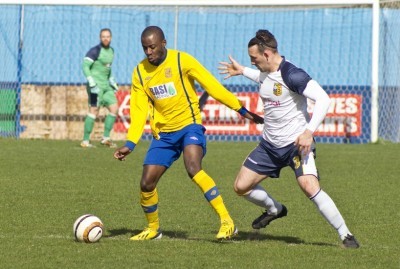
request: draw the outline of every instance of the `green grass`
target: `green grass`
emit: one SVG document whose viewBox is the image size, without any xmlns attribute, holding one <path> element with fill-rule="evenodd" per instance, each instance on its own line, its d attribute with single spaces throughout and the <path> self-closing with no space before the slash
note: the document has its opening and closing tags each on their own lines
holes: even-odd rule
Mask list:
<svg viewBox="0 0 400 269">
<path fill-rule="evenodd" d="M 141 142 L 125 162 L 115 161 L 112 156 L 113 150 L 105 148 L 80 149 L 77 142 L 67 141 L 20 140 L 0 139 L 0 268 L 325 268 L 400 268 L 399 228 L 400 182 L 400 144 L 336 145 L 318 144 L 317 159 L 322 187 L 334 200 L 351 230 L 357 237 L 361 245 L 360 249 L 352 250 L 342 249 L 336 233 L 319 214 L 314 205 L 301 192 L 290 169 L 283 169 L 280 179 L 267 180 L 263 184 L 273 196 L 288 207 L 289 213 L 287 217 L 277 221 L 258 233 L 253 231 L 250 225 L 253 219 L 261 213 L 260 209 L 234 194 L 232 184 L 244 158 L 256 143 L 209 142 L 207 155 L 203 163 L 204 169 L 215 179 L 226 204 L 240 231 L 239 236 L 232 242 L 220 243 L 213 240 L 219 227 L 218 219 L 195 184 L 186 175 L 181 159 L 164 175 L 158 186 L 160 201 L 159 206 L 161 223 L 164 235 L 163 240 L 144 242 L 129 242 L 129 237 L 143 229 L 146 224 L 139 202 L 139 183 L 143 158 L 149 142 Z M 100 217 L 105 225 L 105 234 L 99 243 L 91 244 L 78 243 L 73 240 L 72 226 L 76 218 L 85 213 L 91 213 Z"/>
</svg>

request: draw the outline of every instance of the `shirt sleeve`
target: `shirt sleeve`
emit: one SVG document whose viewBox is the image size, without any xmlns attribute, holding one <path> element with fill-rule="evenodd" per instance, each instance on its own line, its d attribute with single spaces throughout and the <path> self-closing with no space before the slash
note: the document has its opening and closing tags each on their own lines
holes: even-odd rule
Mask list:
<svg viewBox="0 0 400 269">
<path fill-rule="evenodd" d="M 83 61 L 82 66 L 83 72 L 85 77 L 88 78 L 88 77 L 92 76 L 91 71 L 91 66 L 93 65 L 93 61 L 90 60 L 85 57 Z"/>
<path fill-rule="evenodd" d="M 207 69 L 192 56 L 186 53 L 182 53 L 183 68 L 186 69 L 187 75 L 198 82 L 208 94 L 221 103 L 234 110 L 237 111 L 242 107 L 242 105 L 238 98 L 232 93 L 227 90 Z"/>
<path fill-rule="evenodd" d="M 94 62 L 95 61 L 96 61 L 100 53 L 101 48 L 100 46 L 96 46 L 92 48 L 86 53 L 86 54 L 83 60 L 82 66 L 83 72 L 85 76 L 90 84 L 93 84 L 94 82 L 89 80 L 93 80 L 91 72 L 91 68 Z"/>
<path fill-rule="evenodd" d="M 262 73 L 258 70 L 252 69 L 253 68 L 244 67 L 243 74 L 245 77 L 258 83 L 260 82 L 260 73 Z"/>
<path fill-rule="evenodd" d="M 303 92 L 304 96 L 314 101 L 315 104 L 310 122 L 307 124 L 306 128 L 313 132 L 315 132 L 324 119 L 326 115 L 330 105 L 331 101 L 328 95 L 318 83 L 314 80 L 310 80 L 307 84 Z"/>
<path fill-rule="evenodd" d="M 286 61 L 281 70 L 281 74 L 283 80 L 290 90 L 300 94 L 302 94 L 306 87 L 309 81 L 313 80 L 312 79 L 303 69 L 299 68 L 292 64 Z"/>
<path fill-rule="evenodd" d="M 132 83 L 130 99 L 130 118 L 131 120 L 127 135 L 127 140 L 137 144 L 140 139 L 142 135 L 148 114 L 149 108 L 148 97 L 144 91 L 140 79 L 138 71 L 136 67 L 132 75 Z"/>
</svg>

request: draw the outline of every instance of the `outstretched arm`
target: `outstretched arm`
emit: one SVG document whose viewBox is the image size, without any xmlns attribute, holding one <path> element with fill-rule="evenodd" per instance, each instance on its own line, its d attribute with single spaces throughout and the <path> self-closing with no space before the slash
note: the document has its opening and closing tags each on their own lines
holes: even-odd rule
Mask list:
<svg viewBox="0 0 400 269">
<path fill-rule="evenodd" d="M 189 77 L 198 82 L 209 95 L 219 102 L 236 111 L 240 113 L 244 117 L 248 119 L 252 120 L 257 123 L 260 123 L 261 119 L 254 114 L 252 114 L 244 108 L 239 99 L 232 93 L 225 88 L 206 68 L 197 61 L 194 57 L 187 54 L 182 54 L 182 66 L 184 66 L 184 71 Z"/>
<path fill-rule="evenodd" d="M 230 63 L 226 62 L 220 62 L 220 66 L 217 68 L 221 71 L 218 72 L 221 74 L 226 74 L 228 75 L 223 78 L 227 79 L 231 77 L 239 75 L 243 75 L 243 74 L 245 67 L 240 64 L 230 55 L 229 56 Z M 251 120 L 257 124 L 262 124 L 264 123 L 264 119 L 258 115 L 254 113 L 247 110 L 246 108 L 242 107 L 239 111 L 240 114 L 244 117 L 250 120 Z"/>
<path fill-rule="evenodd" d="M 223 78 L 227 79 L 234 76 L 241 75 L 255 82 L 259 83 L 260 76 L 260 72 L 261 71 L 250 68 L 243 66 L 236 61 L 232 56 L 229 56 L 230 63 L 226 62 L 220 62 L 220 66 L 217 68 L 220 70 L 219 74 L 226 74 L 228 75 Z"/>
<path fill-rule="evenodd" d="M 242 107 L 238 112 L 245 118 L 246 118 L 253 121 L 254 123 L 259 124 L 263 124 L 264 122 L 264 118 L 263 118 L 257 114 L 247 110 L 245 107 Z"/>
<path fill-rule="evenodd" d="M 227 74 L 224 78 L 225 79 L 227 79 L 234 76 L 241 75 L 243 74 L 244 67 L 237 62 L 233 57 L 229 55 L 229 57 L 230 63 L 226 62 L 220 62 L 220 66 L 217 68 L 220 70 L 219 73 L 224 75 Z"/>
</svg>

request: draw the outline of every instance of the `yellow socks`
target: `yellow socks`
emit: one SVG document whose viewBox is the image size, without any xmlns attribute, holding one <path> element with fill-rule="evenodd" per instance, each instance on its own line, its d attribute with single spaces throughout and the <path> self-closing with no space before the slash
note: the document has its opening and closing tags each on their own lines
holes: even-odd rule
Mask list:
<svg viewBox="0 0 400 269">
<path fill-rule="evenodd" d="M 218 189 L 215 184 L 214 180 L 209 176 L 202 170 L 193 177 L 193 181 L 199 186 L 207 200 L 214 209 L 219 216 L 222 221 L 226 220 L 231 222 L 232 220 L 224 204 L 221 196 Z M 142 208 L 144 212 L 148 222 L 148 227 L 153 230 L 159 230 L 158 201 L 158 196 L 157 189 L 152 190 L 154 191 L 148 192 L 141 192 L 141 197 L 140 199 Z"/>
<path fill-rule="evenodd" d="M 141 205 L 145 214 L 146 217 L 149 224 L 149 228 L 155 230 L 159 229 L 158 205 L 158 196 L 157 189 L 152 190 L 154 191 L 148 192 L 141 192 Z"/>
<path fill-rule="evenodd" d="M 221 221 L 224 220 L 232 221 L 232 220 L 223 202 L 223 200 L 215 183 L 213 179 L 209 176 L 202 170 L 201 170 L 193 177 L 193 181 L 198 185 L 204 194 L 204 196 L 220 217 Z"/>
</svg>

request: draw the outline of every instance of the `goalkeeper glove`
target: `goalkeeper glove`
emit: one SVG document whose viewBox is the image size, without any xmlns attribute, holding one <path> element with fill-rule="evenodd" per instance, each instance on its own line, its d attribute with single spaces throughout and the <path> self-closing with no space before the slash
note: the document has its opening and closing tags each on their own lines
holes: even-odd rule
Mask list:
<svg viewBox="0 0 400 269">
<path fill-rule="evenodd" d="M 97 86 L 95 81 L 92 76 L 88 76 L 87 79 L 90 90 L 91 93 L 93 94 L 97 94 L 101 91 L 100 90 Z"/>
<path fill-rule="evenodd" d="M 114 90 L 114 92 L 118 91 L 118 85 L 115 80 L 114 77 L 110 77 L 109 79 L 109 83 Z"/>
<path fill-rule="evenodd" d="M 92 76 L 88 76 L 87 79 L 89 87 L 91 88 L 96 86 L 96 83 L 93 77 Z"/>
<path fill-rule="evenodd" d="M 99 94 L 100 90 L 97 86 L 96 84 L 95 86 L 90 88 L 90 92 L 93 94 Z"/>
</svg>

